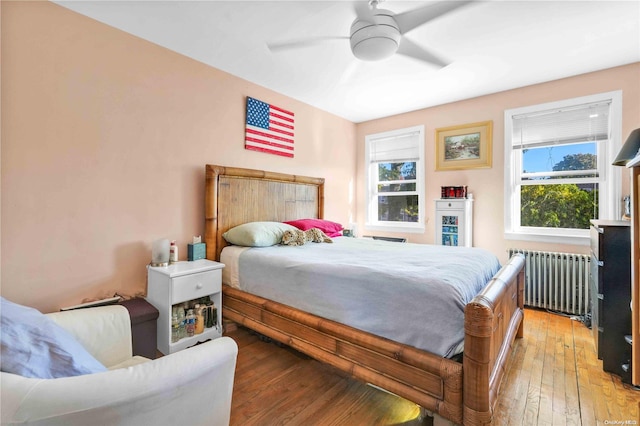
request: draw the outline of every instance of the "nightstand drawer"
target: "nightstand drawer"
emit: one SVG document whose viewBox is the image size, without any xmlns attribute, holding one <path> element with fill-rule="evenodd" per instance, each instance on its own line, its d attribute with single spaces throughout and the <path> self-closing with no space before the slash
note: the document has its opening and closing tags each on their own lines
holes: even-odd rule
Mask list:
<svg viewBox="0 0 640 426">
<path fill-rule="evenodd" d="M 437 201 L 436 202 L 436 208 L 441 210 L 452 209 L 464 210 L 465 206 L 465 201 L 463 200 L 439 200 Z"/>
<path fill-rule="evenodd" d="M 221 290 L 221 268 L 214 270 L 172 278 L 172 287 L 173 287 L 171 304 L 174 304 L 189 300 L 195 299 L 206 296 Z"/>
</svg>

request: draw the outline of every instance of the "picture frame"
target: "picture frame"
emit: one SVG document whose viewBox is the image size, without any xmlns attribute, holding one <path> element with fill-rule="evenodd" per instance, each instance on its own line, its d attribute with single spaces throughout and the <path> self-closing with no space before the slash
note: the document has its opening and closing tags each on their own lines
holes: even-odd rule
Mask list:
<svg viewBox="0 0 640 426">
<path fill-rule="evenodd" d="M 479 122 L 436 129 L 435 137 L 436 153 L 436 171 L 456 170 L 482 168 L 492 168 L 492 121 Z"/>
</svg>

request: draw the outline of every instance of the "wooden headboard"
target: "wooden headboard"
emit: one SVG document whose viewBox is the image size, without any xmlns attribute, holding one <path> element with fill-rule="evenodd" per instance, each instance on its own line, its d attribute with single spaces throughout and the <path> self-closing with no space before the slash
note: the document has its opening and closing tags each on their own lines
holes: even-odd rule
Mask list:
<svg viewBox="0 0 640 426">
<path fill-rule="evenodd" d="M 240 224 L 255 221 L 275 221 L 279 222 L 304 218 L 323 218 L 324 204 L 324 179 L 270 172 L 266 171 L 211 165 L 206 165 L 205 210 L 205 242 L 207 246 L 207 258 L 211 260 L 219 260 L 222 249 L 227 243 L 221 235 L 229 229 Z"/>
</svg>

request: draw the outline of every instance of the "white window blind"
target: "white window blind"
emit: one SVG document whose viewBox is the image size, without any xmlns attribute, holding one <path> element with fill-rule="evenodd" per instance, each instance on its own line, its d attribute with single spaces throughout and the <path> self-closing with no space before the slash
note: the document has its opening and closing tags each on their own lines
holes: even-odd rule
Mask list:
<svg viewBox="0 0 640 426">
<path fill-rule="evenodd" d="M 420 158 L 419 147 L 419 132 L 413 132 L 396 136 L 374 139 L 370 141 L 370 163 L 392 162 L 396 163 L 410 161 L 416 161 Z"/>
<path fill-rule="evenodd" d="M 557 109 L 513 116 L 513 130 L 512 141 L 514 149 L 532 148 L 538 146 L 545 146 L 593 141 L 609 140 L 609 116 L 610 102 L 602 102 L 581 105 L 564 109 Z"/>
</svg>

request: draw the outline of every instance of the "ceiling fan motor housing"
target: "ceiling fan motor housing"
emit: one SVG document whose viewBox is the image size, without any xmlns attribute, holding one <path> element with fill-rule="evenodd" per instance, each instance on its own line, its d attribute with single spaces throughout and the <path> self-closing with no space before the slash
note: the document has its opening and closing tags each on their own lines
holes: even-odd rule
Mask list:
<svg viewBox="0 0 640 426">
<path fill-rule="evenodd" d="M 356 18 L 351 27 L 351 34 L 350 39 L 351 49 L 355 57 L 362 60 L 369 61 L 375 61 L 388 58 L 395 54 L 399 46 L 401 34 L 392 12 L 380 9 L 376 9 L 372 17 L 373 22 L 368 21 L 360 18 Z"/>
</svg>

